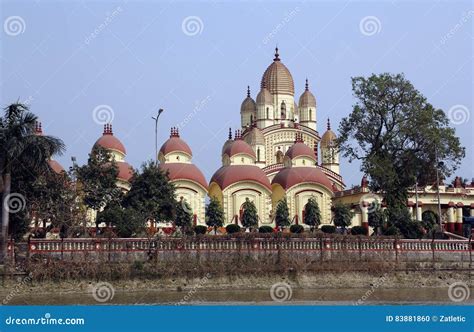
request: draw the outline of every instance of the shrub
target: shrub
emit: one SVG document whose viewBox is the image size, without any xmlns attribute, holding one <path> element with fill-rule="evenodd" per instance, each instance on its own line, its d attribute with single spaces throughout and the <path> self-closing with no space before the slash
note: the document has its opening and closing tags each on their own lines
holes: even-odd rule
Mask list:
<svg viewBox="0 0 474 332">
<path fill-rule="evenodd" d="M 202 225 L 199 225 L 194 227 L 194 232 L 199 235 L 200 234 L 206 234 L 207 232 L 207 227 Z"/>
<path fill-rule="evenodd" d="M 270 226 L 261 226 L 259 229 L 259 233 L 271 233 L 273 232 L 273 228 Z"/>
<path fill-rule="evenodd" d="M 351 234 L 354 235 L 368 235 L 368 231 L 366 227 L 360 226 L 355 226 L 351 228 Z"/>
<path fill-rule="evenodd" d="M 226 226 L 226 229 L 227 233 L 232 234 L 232 233 L 236 233 L 240 232 L 241 229 L 240 226 L 234 224 L 230 224 Z"/>
<path fill-rule="evenodd" d="M 291 233 L 300 234 L 298 233 L 303 233 L 304 231 L 304 227 L 301 225 L 291 225 L 290 230 Z"/>
<path fill-rule="evenodd" d="M 321 226 L 321 231 L 328 234 L 331 234 L 336 232 L 336 227 L 332 225 L 325 225 Z"/>
</svg>

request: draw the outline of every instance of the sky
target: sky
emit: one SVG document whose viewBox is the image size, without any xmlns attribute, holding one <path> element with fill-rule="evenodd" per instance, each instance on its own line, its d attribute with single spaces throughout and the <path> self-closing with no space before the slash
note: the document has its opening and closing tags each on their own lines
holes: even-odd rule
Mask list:
<svg viewBox="0 0 474 332">
<path fill-rule="evenodd" d="M 228 127 L 237 128 L 240 124 L 240 106 L 249 84 L 255 99 L 263 72 L 272 61 L 275 45 L 279 47 L 281 60 L 289 69 L 295 81 L 295 99 L 303 92 L 306 77 L 317 100 L 318 131 L 323 135 L 328 117 L 336 130 L 340 120 L 349 115 L 355 102 L 351 89 L 351 77 L 387 72 L 404 74 L 435 107 L 445 110 L 466 151 L 466 158 L 457 174 L 469 179 L 474 178 L 473 51 L 474 8 L 472 1 L 322 1 L 284 2 L 251 1 L 245 2 L 197 1 L 37 1 L 5 0 L 1 2 L 0 61 L 0 99 L 2 107 L 18 100 L 28 103 L 41 120 L 45 134 L 61 137 L 67 146 L 66 154 L 55 158 L 66 168 L 72 165 L 71 156 L 76 157 L 79 164 L 85 163 L 92 146 L 102 133 L 104 121 L 112 120 L 114 133 L 127 148 L 126 160 L 137 169 L 146 160 L 154 159 L 154 116 L 159 108 L 165 109 L 158 123 L 159 146 L 169 137 L 170 127 L 179 125 L 181 136 L 193 150 L 193 161 L 203 172 L 208 180 L 221 165 L 221 146 L 227 138 Z M 348 187 L 359 184 L 361 176 L 358 165 L 341 159 L 341 173 Z"/>
</svg>

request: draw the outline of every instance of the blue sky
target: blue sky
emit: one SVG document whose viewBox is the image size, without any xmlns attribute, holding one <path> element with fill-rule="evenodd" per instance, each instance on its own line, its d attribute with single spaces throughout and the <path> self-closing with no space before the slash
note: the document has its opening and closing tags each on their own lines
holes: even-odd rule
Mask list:
<svg viewBox="0 0 474 332">
<path fill-rule="evenodd" d="M 19 99 L 30 103 L 32 111 L 40 116 L 45 133 L 63 138 L 67 146 L 66 154 L 56 159 L 66 167 L 71 165 L 70 156 L 76 156 L 79 163 L 84 163 L 93 144 L 103 131 L 93 112 L 99 105 L 107 105 L 113 112 L 113 131 L 127 147 L 127 161 L 136 167 L 154 155 L 154 124 L 151 118 L 160 107 L 165 109 L 159 124 L 159 145 L 168 137 L 170 126 L 181 125 L 181 135 L 193 149 L 195 162 L 209 179 L 221 163 L 220 152 L 230 126 L 236 129 L 240 122 L 240 105 L 246 94 L 246 86 L 250 85 L 254 98 L 258 92 L 261 75 L 272 60 L 275 44 L 279 45 L 281 58 L 292 73 L 295 81 L 296 99 L 303 91 L 306 76 L 317 99 L 318 131 L 324 133 L 326 118 L 331 118 L 333 128 L 337 128 L 339 120 L 350 113 L 354 100 L 352 96 L 350 77 L 384 72 L 403 73 L 435 106 L 450 112 L 453 125 L 468 153 L 458 174 L 468 178 L 474 177 L 473 52 L 473 6 L 471 1 L 369 1 L 242 2 L 122 1 L 16 1 L 2 1 L 1 10 L 1 105 L 6 105 Z M 358 166 L 342 160 L 341 171 L 348 186 L 359 183 L 361 176 Z"/>
</svg>

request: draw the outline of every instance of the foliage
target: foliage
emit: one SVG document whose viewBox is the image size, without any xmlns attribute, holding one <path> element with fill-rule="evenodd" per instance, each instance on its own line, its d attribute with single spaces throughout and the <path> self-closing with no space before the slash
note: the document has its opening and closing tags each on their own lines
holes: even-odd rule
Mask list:
<svg viewBox="0 0 474 332">
<path fill-rule="evenodd" d="M 80 185 L 80 190 L 82 194 L 82 199 L 85 205 L 90 208 L 98 211 L 106 207 L 106 205 L 112 202 L 118 202 L 121 197 L 121 192 L 116 185 L 118 170 L 117 166 L 110 153 L 105 149 L 99 146 L 95 146 L 89 156 L 87 164 L 75 168 L 78 182 Z"/>
<path fill-rule="evenodd" d="M 393 227 L 397 228 L 399 232 L 402 236 L 406 238 L 413 239 L 421 238 L 423 235 L 423 231 L 420 223 L 412 220 L 410 215 L 408 211 L 405 207 L 391 207 L 393 208 L 388 207 L 387 212 L 388 228 Z M 389 235 L 385 233 L 384 235 Z"/>
<path fill-rule="evenodd" d="M 332 225 L 324 225 L 321 227 L 321 231 L 324 233 L 331 234 L 336 232 L 336 227 Z"/>
<path fill-rule="evenodd" d="M 321 223 L 321 215 L 319 207 L 317 202 L 315 198 L 311 197 L 305 206 L 304 211 L 304 215 L 303 222 L 307 225 L 311 226 L 311 230 L 312 230 L 316 227 L 317 228 Z"/>
<path fill-rule="evenodd" d="M 156 166 L 154 162 L 150 161 L 142 165 L 140 172 L 133 177 L 130 190 L 125 196 L 123 200 L 123 207 L 128 208 L 132 208 L 149 218 L 158 221 L 168 221 L 175 220 L 176 210 L 175 189 L 172 183 L 170 182 L 166 173 Z"/>
<path fill-rule="evenodd" d="M 207 227 L 202 225 L 198 225 L 194 227 L 194 232 L 199 235 L 199 234 L 202 235 L 207 233 Z"/>
<path fill-rule="evenodd" d="M 192 211 L 188 203 L 181 197 L 179 202 L 176 203 L 176 214 L 175 223 L 176 227 L 180 227 L 182 229 L 183 233 L 185 232 L 191 227 L 192 223 L 192 218 L 193 216 Z"/>
<path fill-rule="evenodd" d="M 224 223 L 224 211 L 220 202 L 216 197 L 211 197 L 209 203 L 206 207 L 206 224 L 211 227 L 214 227 L 214 232 L 216 233 L 218 227 L 222 227 Z"/>
<path fill-rule="evenodd" d="M 259 228 L 259 233 L 271 233 L 273 232 L 273 228 L 270 226 L 262 226 L 260 227 Z"/>
<path fill-rule="evenodd" d="M 360 226 L 353 226 L 351 229 L 351 234 L 354 235 L 368 235 L 368 229 L 366 227 Z"/>
<path fill-rule="evenodd" d="M 246 228 L 252 228 L 258 225 L 258 219 L 257 210 L 255 204 L 247 198 L 243 205 L 242 225 Z"/>
<path fill-rule="evenodd" d="M 442 110 L 434 108 L 418 90 L 401 74 L 394 75 L 385 73 L 366 78 L 356 77 L 352 79 L 352 89 L 357 101 L 351 114 L 342 120 L 339 129 L 340 134 L 338 144 L 344 156 L 361 161 L 361 170 L 370 176 L 371 189 L 377 192 L 382 190 L 388 207 L 398 207 L 405 204 L 408 198 L 408 189 L 414 186 L 416 181 L 421 185 L 435 183 L 436 168 L 440 166 L 441 177 L 446 178 L 458 168 L 465 152 L 449 123 L 447 116 Z M 441 165 L 436 164 L 437 159 L 445 163 Z"/>
<path fill-rule="evenodd" d="M 14 231 L 13 236 L 16 237 L 18 231 L 23 232 L 25 228 L 26 221 L 29 217 L 26 212 L 21 212 L 13 218 L 14 225 L 10 228 L 10 214 L 8 210 L 3 208 L 6 198 L 10 196 L 12 188 L 16 188 L 13 171 L 21 169 L 29 171 L 35 177 L 39 174 L 43 173 L 48 167 L 47 161 L 53 156 L 57 154 L 62 154 L 65 148 L 64 144 L 60 139 L 45 135 L 38 135 L 34 132 L 37 121 L 37 116 L 30 112 L 28 106 L 17 102 L 7 106 L 4 110 L 4 114 L 0 119 L 0 189 L 2 192 L 2 239 L 0 263 L 3 263 L 6 253 L 8 232 Z"/>
<path fill-rule="evenodd" d="M 145 230 L 146 224 L 146 219 L 144 215 L 132 208 L 125 209 L 117 203 L 112 203 L 107 206 L 104 210 L 98 213 L 97 218 L 97 223 L 104 223 L 108 225 L 112 225 L 114 229 L 117 236 L 127 238 L 136 236 Z"/>
<path fill-rule="evenodd" d="M 241 229 L 239 225 L 231 224 L 230 224 L 226 226 L 226 232 L 230 234 L 237 233 L 239 233 Z"/>
<path fill-rule="evenodd" d="M 432 211 L 428 210 L 429 211 L 424 211 L 422 214 L 422 218 L 421 222 L 422 226 L 425 230 L 429 232 L 438 226 L 438 218 L 436 213 Z"/>
<path fill-rule="evenodd" d="M 333 219 L 334 225 L 338 227 L 342 227 L 344 229 L 349 226 L 351 225 L 354 214 L 347 205 L 342 205 L 344 204 L 337 203 L 334 207 L 334 215 Z"/>
<path fill-rule="evenodd" d="M 383 226 L 386 224 L 387 220 L 387 216 L 385 212 L 381 209 L 377 208 L 372 211 L 369 211 L 368 216 L 368 225 L 373 228 L 376 235 L 379 235 Z"/>
<path fill-rule="evenodd" d="M 280 227 L 286 227 L 290 225 L 291 221 L 289 217 L 289 210 L 286 197 L 278 202 L 276 209 L 275 220 L 277 226 Z"/>
<path fill-rule="evenodd" d="M 304 227 L 301 225 L 291 225 L 290 228 L 290 232 L 295 234 L 299 234 L 304 232 Z"/>
</svg>

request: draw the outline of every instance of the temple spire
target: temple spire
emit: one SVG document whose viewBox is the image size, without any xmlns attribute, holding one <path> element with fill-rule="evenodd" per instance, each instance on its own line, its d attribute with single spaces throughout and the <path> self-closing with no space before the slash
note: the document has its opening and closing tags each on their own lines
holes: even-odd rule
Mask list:
<svg viewBox="0 0 474 332">
<path fill-rule="evenodd" d="M 230 140 L 232 140 L 232 131 L 231 127 L 229 127 L 229 131 L 228 138 Z"/>
<path fill-rule="evenodd" d="M 250 88 L 251 87 L 247 86 L 247 97 L 250 97 Z"/>
<path fill-rule="evenodd" d="M 280 61 L 279 54 L 279 52 L 278 45 L 275 49 L 275 56 L 274 61 Z"/>
<path fill-rule="evenodd" d="M 327 130 L 331 130 L 330 120 L 328 117 L 327 124 Z"/>
<path fill-rule="evenodd" d="M 310 90 L 309 89 L 308 79 L 306 77 L 305 90 L 306 91 Z"/>
</svg>

